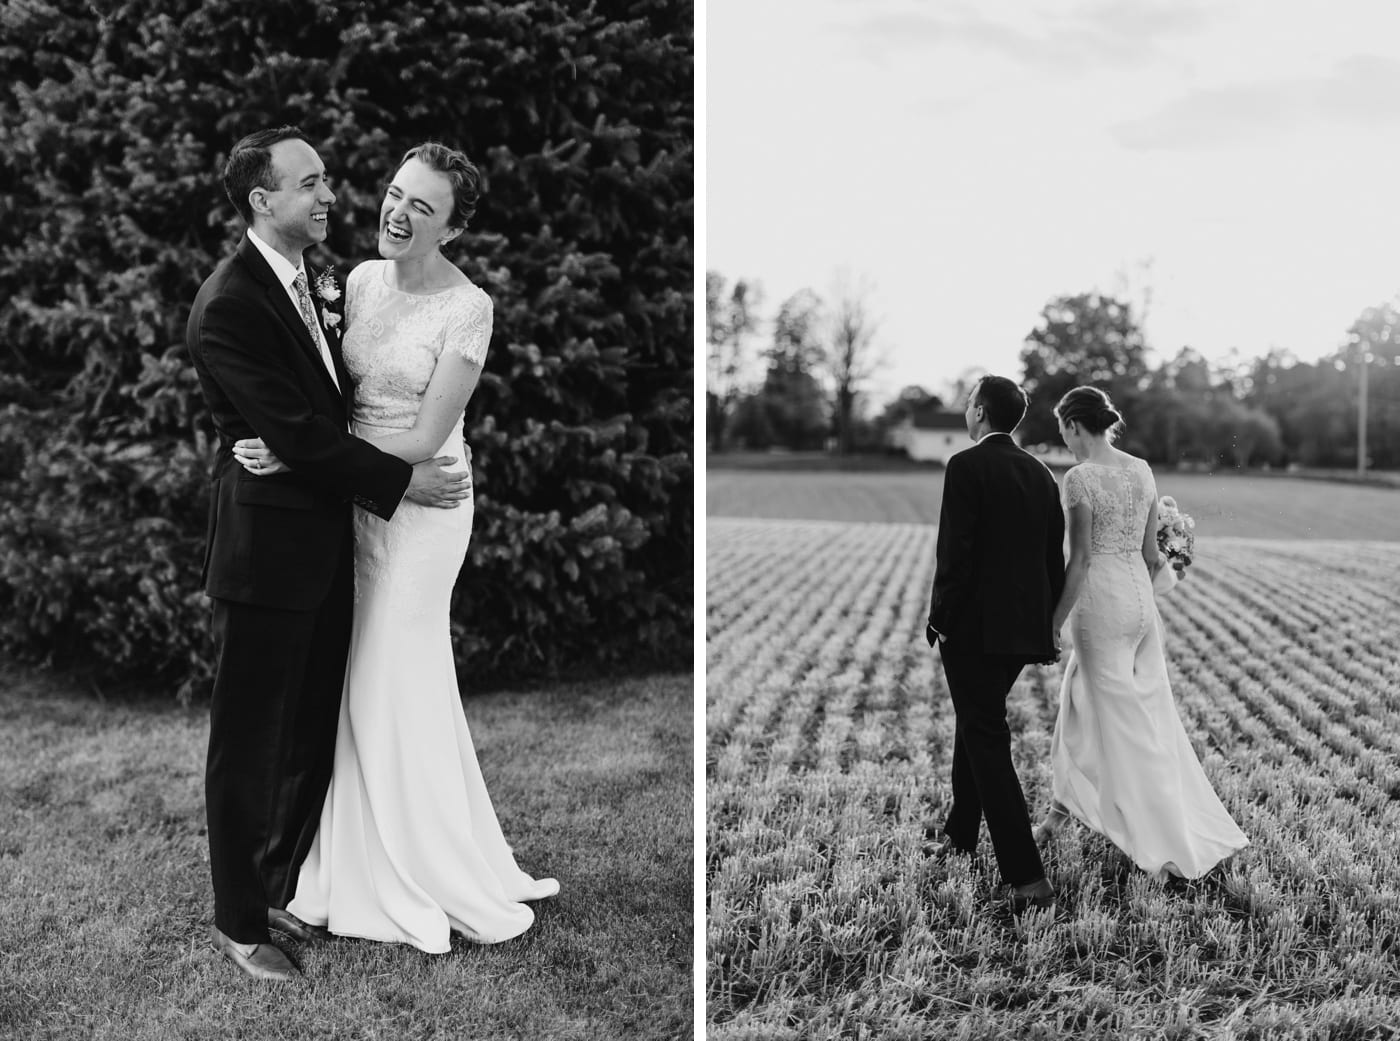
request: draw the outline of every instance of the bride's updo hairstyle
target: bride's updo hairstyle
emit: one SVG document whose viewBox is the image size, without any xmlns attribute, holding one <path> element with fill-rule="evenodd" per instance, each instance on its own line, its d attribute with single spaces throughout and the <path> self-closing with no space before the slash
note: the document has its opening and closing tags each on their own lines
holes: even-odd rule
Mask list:
<svg viewBox="0 0 1400 1041">
<path fill-rule="evenodd" d="M 449 228 L 465 228 L 468 222 L 474 215 L 480 194 L 481 178 L 480 172 L 464 153 L 437 142 L 426 142 L 408 150 L 399 164 L 400 168 L 411 159 L 416 158 L 429 168 L 446 176 L 451 185 L 454 199 L 454 210 L 447 223 Z"/>
<path fill-rule="evenodd" d="M 1104 433 L 1110 442 L 1124 429 L 1123 419 L 1106 393 L 1092 386 L 1074 388 L 1063 396 L 1053 411 L 1056 417 L 1065 424 L 1073 422 L 1092 434 Z"/>
</svg>

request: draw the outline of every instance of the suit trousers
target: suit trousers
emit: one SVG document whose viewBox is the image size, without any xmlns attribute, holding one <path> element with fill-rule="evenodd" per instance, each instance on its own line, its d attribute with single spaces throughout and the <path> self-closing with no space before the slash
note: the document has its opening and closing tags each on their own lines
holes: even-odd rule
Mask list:
<svg viewBox="0 0 1400 1041">
<path fill-rule="evenodd" d="M 298 871 L 314 839 L 331 775 L 353 611 L 353 552 L 349 538 L 326 599 L 309 611 L 290 611 L 215 599 L 213 615 L 218 661 L 212 701 L 206 779 L 206 803 L 216 926 L 236 943 L 268 943 L 267 908 L 284 908 L 293 897 Z"/>
<path fill-rule="evenodd" d="M 952 771 L 952 805 L 943 830 L 957 849 L 971 853 L 977 848 L 981 819 L 985 818 L 1002 880 L 1011 885 L 1023 885 L 1046 876 L 1033 836 L 1028 809 L 1011 754 L 1011 739 L 1006 710 L 1006 698 L 1025 664 L 1023 659 L 949 649 L 945 642 L 940 645 L 940 655 L 956 718 Z"/>
</svg>

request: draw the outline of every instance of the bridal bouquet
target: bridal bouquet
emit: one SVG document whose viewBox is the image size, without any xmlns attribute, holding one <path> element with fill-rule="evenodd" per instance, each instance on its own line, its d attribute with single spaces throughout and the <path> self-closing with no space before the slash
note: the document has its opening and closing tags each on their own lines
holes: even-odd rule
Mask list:
<svg viewBox="0 0 1400 1041">
<path fill-rule="evenodd" d="M 1169 566 L 1160 569 L 1153 580 L 1154 589 L 1164 593 L 1171 588 L 1184 576 L 1185 570 L 1191 563 L 1194 550 L 1194 532 L 1195 522 L 1191 516 L 1181 511 L 1172 496 L 1162 496 L 1158 502 L 1157 541 L 1159 549 L 1166 558 Z"/>
</svg>

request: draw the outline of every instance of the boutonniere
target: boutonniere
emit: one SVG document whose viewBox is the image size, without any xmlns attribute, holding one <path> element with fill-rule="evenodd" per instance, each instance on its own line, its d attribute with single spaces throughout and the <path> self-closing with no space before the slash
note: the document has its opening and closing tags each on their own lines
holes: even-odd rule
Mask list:
<svg viewBox="0 0 1400 1041">
<path fill-rule="evenodd" d="M 338 312 L 331 309 L 330 305 L 341 299 L 342 293 L 334 274 L 334 266 L 326 268 L 317 275 L 315 282 L 315 289 L 317 294 L 323 302 L 323 321 L 327 327 L 333 329 L 341 322 L 341 316 Z"/>
</svg>

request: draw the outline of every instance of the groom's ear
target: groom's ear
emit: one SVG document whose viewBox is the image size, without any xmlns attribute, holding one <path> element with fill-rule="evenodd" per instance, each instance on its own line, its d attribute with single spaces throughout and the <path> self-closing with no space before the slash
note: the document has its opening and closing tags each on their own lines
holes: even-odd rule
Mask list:
<svg viewBox="0 0 1400 1041">
<path fill-rule="evenodd" d="M 268 202 L 268 193 L 266 189 L 260 186 L 252 188 L 247 196 L 251 211 L 255 214 L 270 215 L 271 211 Z"/>
</svg>

